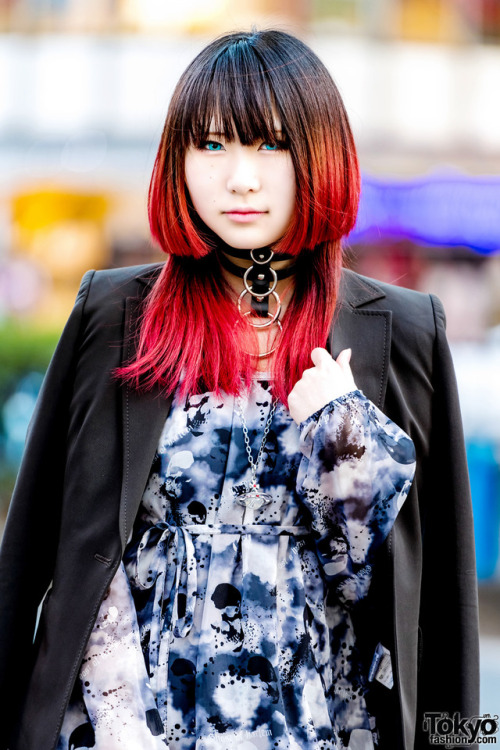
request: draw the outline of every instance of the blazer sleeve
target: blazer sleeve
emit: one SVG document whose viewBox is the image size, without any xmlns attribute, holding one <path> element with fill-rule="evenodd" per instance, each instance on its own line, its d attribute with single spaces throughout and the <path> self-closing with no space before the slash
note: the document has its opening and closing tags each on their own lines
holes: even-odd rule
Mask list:
<svg viewBox="0 0 500 750">
<path fill-rule="evenodd" d="M 0 724 L 0 748 L 7 748 L 8 727 L 12 721 L 32 665 L 34 637 L 38 607 L 51 582 L 58 541 L 62 490 L 64 478 L 66 437 L 69 414 L 68 405 L 72 394 L 74 368 L 76 363 L 85 305 L 94 271 L 90 271 L 83 277 L 74 308 L 63 332 L 48 369 L 28 431 L 23 459 L 9 509 L 0 552 L 0 704 L 4 718 Z"/>
<path fill-rule="evenodd" d="M 429 748 L 429 735 L 424 726 L 426 712 L 448 712 L 450 716 L 457 712 L 463 717 L 477 716 L 479 712 L 479 648 L 477 586 L 471 498 L 460 410 L 454 370 L 445 332 L 445 315 L 441 302 L 431 294 L 436 330 L 433 358 L 434 388 L 429 456 L 424 470 L 423 563 L 420 614 L 420 642 L 419 698 L 416 748 Z"/>
</svg>

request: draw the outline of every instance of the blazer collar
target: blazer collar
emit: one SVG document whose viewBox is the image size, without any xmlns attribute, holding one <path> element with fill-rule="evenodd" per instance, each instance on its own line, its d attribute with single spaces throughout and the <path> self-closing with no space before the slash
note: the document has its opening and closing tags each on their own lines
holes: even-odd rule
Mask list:
<svg viewBox="0 0 500 750">
<path fill-rule="evenodd" d="M 327 346 L 335 358 L 343 348 L 352 348 L 352 368 L 356 384 L 380 409 L 383 405 L 388 375 L 391 334 L 391 311 L 374 308 L 374 304 L 385 297 L 383 290 L 372 281 L 359 276 L 350 271 L 344 271 L 339 292 L 339 302 Z M 158 389 L 139 394 L 133 389 L 123 387 L 122 392 L 123 460 L 123 476 L 120 511 L 120 531 L 123 548 L 127 543 L 147 481 L 160 436 L 172 402 L 172 397 L 164 398 Z M 125 327 L 123 361 L 131 360 L 134 349 L 134 332 L 141 298 L 127 298 L 125 305 Z M 146 266 L 138 276 L 139 284 L 150 286 L 154 281 L 164 264 Z"/>
<path fill-rule="evenodd" d="M 360 275 L 348 269 L 343 268 L 342 273 L 339 292 L 339 304 L 342 306 L 349 306 L 353 308 L 357 308 L 383 298 L 386 296 L 384 290 L 372 279 Z"/>
</svg>

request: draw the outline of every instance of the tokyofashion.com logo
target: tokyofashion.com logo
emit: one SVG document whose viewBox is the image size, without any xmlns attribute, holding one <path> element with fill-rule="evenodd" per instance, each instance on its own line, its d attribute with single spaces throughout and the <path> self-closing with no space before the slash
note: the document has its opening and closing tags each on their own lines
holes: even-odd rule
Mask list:
<svg viewBox="0 0 500 750">
<path fill-rule="evenodd" d="M 473 744 L 496 744 L 497 740 L 496 735 L 500 727 L 499 716 L 487 714 L 471 717 L 461 717 L 460 713 L 455 713 L 451 716 L 446 712 L 430 712 L 424 714 L 423 729 L 429 734 L 429 745 L 442 745 L 446 747 L 465 746 Z"/>
</svg>

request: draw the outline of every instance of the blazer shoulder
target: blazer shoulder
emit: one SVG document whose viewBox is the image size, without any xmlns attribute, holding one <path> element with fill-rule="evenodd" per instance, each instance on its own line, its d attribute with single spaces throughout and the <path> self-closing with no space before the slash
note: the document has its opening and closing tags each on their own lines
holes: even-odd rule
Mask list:
<svg viewBox="0 0 500 750">
<path fill-rule="evenodd" d="M 90 284 L 88 295 L 90 303 L 101 304 L 107 301 L 115 301 L 128 297 L 141 297 L 147 292 L 156 279 L 164 264 L 156 263 L 87 272 L 82 279 L 81 288 Z"/>
<path fill-rule="evenodd" d="M 393 330 L 405 333 L 410 331 L 435 334 L 437 321 L 445 322 L 444 313 L 441 301 L 434 295 L 413 290 L 363 276 L 344 268 L 341 285 L 341 304 L 347 304 L 355 308 L 366 309 L 389 310 L 392 315 Z"/>
</svg>

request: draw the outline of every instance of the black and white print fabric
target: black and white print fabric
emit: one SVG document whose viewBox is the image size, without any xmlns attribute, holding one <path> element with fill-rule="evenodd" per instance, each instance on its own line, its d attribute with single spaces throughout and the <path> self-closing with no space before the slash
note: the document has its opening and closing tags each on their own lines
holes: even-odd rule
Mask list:
<svg viewBox="0 0 500 750">
<path fill-rule="evenodd" d="M 80 678 L 65 717 L 58 750 L 93 747 L 103 750 L 234 750 L 343 750 L 370 750 L 377 746 L 376 725 L 366 705 L 369 668 L 356 640 L 356 611 L 369 590 L 375 551 L 387 536 L 408 493 L 415 469 L 413 442 L 359 391 L 353 391 L 327 404 L 297 427 L 284 405 L 277 406 L 256 478 L 271 501 L 256 511 L 236 503 L 251 476 L 241 422 L 233 398 L 204 393 L 181 400 L 176 396 L 163 430 L 135 526 L 122 563 L 101 606 L 81 668 Z M 272 401 L 272 381 L 256 379 L 243 404 L 254 459 L 258 451 Z"/>
</svg>

